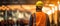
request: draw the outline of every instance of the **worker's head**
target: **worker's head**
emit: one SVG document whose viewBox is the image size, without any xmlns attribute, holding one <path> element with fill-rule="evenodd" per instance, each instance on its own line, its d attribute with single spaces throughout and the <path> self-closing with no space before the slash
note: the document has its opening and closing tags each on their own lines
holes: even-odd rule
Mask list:
<svg viewBox="0 0 60 26">
<path fill-rule="evenodd" d="M 37 3 L 36 1 L 36 10 L 42 10 L 43 4 L 43 2 L 42 1 L 38 1 Z"/>
</svg>

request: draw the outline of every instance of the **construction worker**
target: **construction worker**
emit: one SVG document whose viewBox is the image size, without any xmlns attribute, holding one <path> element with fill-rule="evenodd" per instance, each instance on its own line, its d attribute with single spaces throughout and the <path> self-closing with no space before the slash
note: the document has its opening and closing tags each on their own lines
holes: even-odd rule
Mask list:
<svg viewBox="0 0 60 26">
<path fill-rule="evenodd" d="M 36 12 L 32 14 L 30 19 L 29 26 L 49 26 L 51 25 L 46 25 L 47 20 L 46 22 L 47 19 L 48 21 L 48 15 L 43 12 L 42 13 L 43 2 L 42 1 L 38 1 L 36 4 Z"/>
</svg>

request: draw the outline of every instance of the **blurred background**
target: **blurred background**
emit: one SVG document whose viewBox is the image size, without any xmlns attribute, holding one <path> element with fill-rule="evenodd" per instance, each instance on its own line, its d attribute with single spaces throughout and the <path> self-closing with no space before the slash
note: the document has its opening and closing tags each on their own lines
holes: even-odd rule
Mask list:
<svg viewBox="0 0 60 26">
<path fill-rule="evenodd" d="M 29 25 L 30 15 L 36 11 L 36 9 L 35 11 L 36 7 L 35 3 L 39 0 L 0 0 L 0 23 L 1 25 L 0 26 L 18 26 L 16 25 L 20 26 L 22 23 L 23 25 L 22 26 L 28 26 Z M 44 5 L 42 11 L 47 14 L 48 14 L 50 23 L 58 24 L 59 26 L 60 22 L 60 0 L 40 0 L 43 1 Z M 53 23 L 53 21 L 54 21 L 54 22 Z"/>
</svg>

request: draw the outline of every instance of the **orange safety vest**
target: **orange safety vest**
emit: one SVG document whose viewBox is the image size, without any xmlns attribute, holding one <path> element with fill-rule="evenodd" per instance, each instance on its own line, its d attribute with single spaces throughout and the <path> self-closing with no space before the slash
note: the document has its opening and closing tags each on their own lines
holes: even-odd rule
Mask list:
<svg viewBox="0 0 60 26">
<path fill-rule="evenodd" d="M 36 24 L 36 26 L 46 26 L 46 16 L 45 13 L 42 12 L 37 12 L 35 14 L 36 15 L 36 23 L 35 24 Z M 34 21 L 33 21 L 33 26 L 34 26 Z M 34 15 L 34 14 L 33 14 Z M 33 16 L 34 17 L 34 16 Z"/>
</svg>

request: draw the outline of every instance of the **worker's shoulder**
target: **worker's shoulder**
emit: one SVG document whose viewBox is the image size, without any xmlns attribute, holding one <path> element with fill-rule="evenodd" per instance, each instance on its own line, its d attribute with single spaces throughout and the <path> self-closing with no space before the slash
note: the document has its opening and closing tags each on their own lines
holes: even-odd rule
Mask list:
<svg viewBox="0 0 60 26">
<path fill-rule="evenodd" d="M 36 12 L 36 14 L 46 14 L 43 12 Z"/>
<path fill-rule="evenodd" d="M 35 17 L 39 16 L 46 17 L 44 18 L 48 17 L 48 14 L 47 14 L 43 12 L 37 12 L 35 13 L 34 13 L 31 15 L 32 17 L 37 16 Z"/>
<path fill-rule="evenodd" d="M 46 13 L 42 12 L 36 12 L 31 15 L 35 15 L 33 14 L 37 15 L 46 15 Z"/>
<path fill-rule="evenodd" d="M 46 16 L 47 18 L 48 16 L 48 14 L 47 14 L 43 12 L 42 11 L 42 15 Z"/>
</svg>

